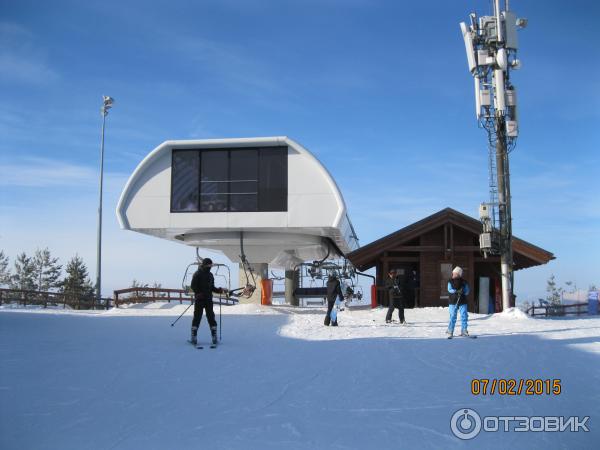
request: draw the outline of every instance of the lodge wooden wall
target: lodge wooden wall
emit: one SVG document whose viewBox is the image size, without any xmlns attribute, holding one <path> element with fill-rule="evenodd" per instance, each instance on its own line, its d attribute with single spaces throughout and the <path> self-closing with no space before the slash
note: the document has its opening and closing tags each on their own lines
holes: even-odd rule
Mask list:
<svg viewBox="0 0 600 450">
<path fill-rule="evenodd" d="M 463 276 L 473 288 L 474 272 L 473 247 L 477 245 L 473 243 L 473 234 L 449 224 L 442 226 L 420 236 L 420 244 L 422 248 L 438 247 L 440 251 L 421 252 L 420 257 L 421 281 L 421 306 L 448 306 L 447 287 L 447 281 L 451 276 L 451 270 L 457 265 L 463 268 Z M 469 297 L 469 310 L 473 309 L 475 303 L 473 293 Z M 442 271 L 443 264 L 447 270 Z"/>
<path fill-rule="evenodd" d="M 377 303 L 388 306 L 388 294 L 384 287 L 389 269 L 402 268 L 411 268 L 418 271 L 420 288 L 418 306 L 448 306 L 447 282 L 451 275 L 452 268 L 457 265 L 463 267 L 463 276 L 471 286 L 471 293 L 469 297 L 469 311 L 478 311 L 479 277 L 490 277 L 490 295 L 497 298 L 500 284 L 499 265 L 499 256 L 483 257 L 479 247 L 479 235 L 482 229 L 479 221 L 449 208 L 447 208 L 426 218 L 405 227 L 351 253 L 348 257 L 359 270 L 366 270 L 375 266 L 378 287 Z M 517 270 L 546 263 L 555 258 L 551 253 L 514 237 L 513 244 L 515 268 Z"/>
<path fill-rule="evenodd" d="M 421 235 L 409 242 L 397 247 L 393 247 L 383 253 L 377 264 L 377 283 L 380 287 L 378 302 L 386 307 L 389 303 L 388 293 L 383 288 L 389 269 L 402 268 L 413 268 L 418 271 L 420 288 L 419 297 L 419 306 L 423 307 L 432 306 L 448 306 L 447 282 L 451 275 L 451 270 L 457 265 L 463 268 L 463 276 L 472 288 L 472 292 L 469 296 L 469 310 L 474 311 L 476 300 L 474 285 L 474 250 L 478 250 L 478 243 L 473 240 L 478 238 L 467 231 L 448 223 Z"/>
</svg>

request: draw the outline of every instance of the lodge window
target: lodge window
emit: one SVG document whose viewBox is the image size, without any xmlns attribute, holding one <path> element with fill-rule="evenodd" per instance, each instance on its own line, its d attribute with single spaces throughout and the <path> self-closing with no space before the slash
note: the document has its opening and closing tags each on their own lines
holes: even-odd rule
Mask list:
<svg viewBox="0 0 600 450">
<path fill-rule="evenodd" d="M 452 263 L 441 263 L 440 266 L 440 299 L 449 300 L 448 285 L 448 281 L 452 275 Z"/>
<path fill-rule="evenodd" d="M 173 150 L 172 158 L 171 203 L 171 212 L 246 212 L 269 211 L 287 211 L 287 146 L 275 147 L 187 150 Z"/>
</svg>

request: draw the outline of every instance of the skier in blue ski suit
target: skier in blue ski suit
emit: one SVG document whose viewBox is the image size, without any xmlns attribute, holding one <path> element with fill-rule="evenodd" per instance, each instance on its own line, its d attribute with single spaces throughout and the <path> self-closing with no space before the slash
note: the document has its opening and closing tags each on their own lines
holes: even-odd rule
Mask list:
<svg viewBox="0 0 600 450">
<path fill-rule="evenodd" d="M 451 336 L 453 335 L 457 317 L 458 310 L 460 310 L 461 320 L 461 336 L 468 336 L 468 305 L 467 296 L 470 292 L 470 288 L 467 282 L 462 278 L 463 270 L 457 265 L 452 272 L 452 278 L 448 281 L 449 303 L 449 309 L 450 319 L 448 329 L 446 333 Z"/>
</svg>

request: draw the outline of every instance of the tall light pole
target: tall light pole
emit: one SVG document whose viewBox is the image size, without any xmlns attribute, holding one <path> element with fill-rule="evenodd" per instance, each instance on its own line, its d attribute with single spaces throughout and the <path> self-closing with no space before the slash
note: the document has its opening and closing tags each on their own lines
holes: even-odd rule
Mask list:
<svg viewBox="0 0 600 450">
<path fill-rule="evenodd" d="M 97 250 L 96 283 L 96 299 L 98 306 L 101 302 L 101 252 L 102 230 L 102 212 L 103 190 L 103 173 L 104 151 L 105 121 L 108 111 L 112 106 L 114 102 L 114 98 L 107 96 L 103 96 L 103 104 L 101 108 L 101 112 L 103 120 L 102 125 L 101 145 L 100 154 L 99 195 L 98 217 L 97 232 Z"/>
<path fill-rule="evenodd" d="M 516 57 L 518 46 L 517 29 L 527 26 L 527 19 L 518 18 L 508 7 L 509 0 L 505 0 L 505 8 L 501 11 L 500 0 L 493 0 L 493 15 L 479 17 L 474 13 L 470 14 L 470 26 L 463 22 L 460 25 L 465 44 L 469 69 L 474 78 L 475 86 L 476 114 L 480 126 L 486 130 L 488 137 L 490 202 L 480 205 L 480 217 L 483 223 L 483 232 L 480 237 L 480 247 L 485 256 L 492 254 L 500 255 L 503 310 L 509 309 L 513 293 L 513 270 L 511 205 L 509 159 L 509 153 L 515 147 L 518 133 L 516 91 L 510 79 L 511 70 L 520 68 L 520 62 Z"/>
</svg>

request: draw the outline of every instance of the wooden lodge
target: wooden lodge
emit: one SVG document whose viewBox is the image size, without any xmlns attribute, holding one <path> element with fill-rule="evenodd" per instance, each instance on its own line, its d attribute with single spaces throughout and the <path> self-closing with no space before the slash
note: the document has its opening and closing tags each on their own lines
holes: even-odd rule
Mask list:
<svg viewBox="0 0 600 450">
<path fill-rule="evenodd" d="M 469 297 L 469 312 L 480 312 L 480 290 L 487 289 L 488 295 L 481 293 L 481 298 L 487 298 L 496 312 L 502 310 L 501 293 L 500 260 L 499 256 L 490 256 L 486 258 L 481 254 L 479 246 L 479 236 L 482 231 L 482 223 L 449 207 L 432 215 L 381 238 L 350 253 L 347 257 L 360 272 L 376 267 L 377 293 L 377 304 L 388 306 L 388 292 L 383 288 L 389 269 L 404 269 L 406 273 L 414 273 L 416 284 L 414 303 L 405 306 L 410 307 L 448 306 L 447 283 L 453 268 L 458 265 L 463 268 L 463 276 L 471 286 L 471 293 Z M 548 263 L 555 257 L 552 253 L 513 236 L 513 253 L 514 269 L 519 270 Z M 485 312 L 495 312 L 488 308 Z"/>
</svg>

